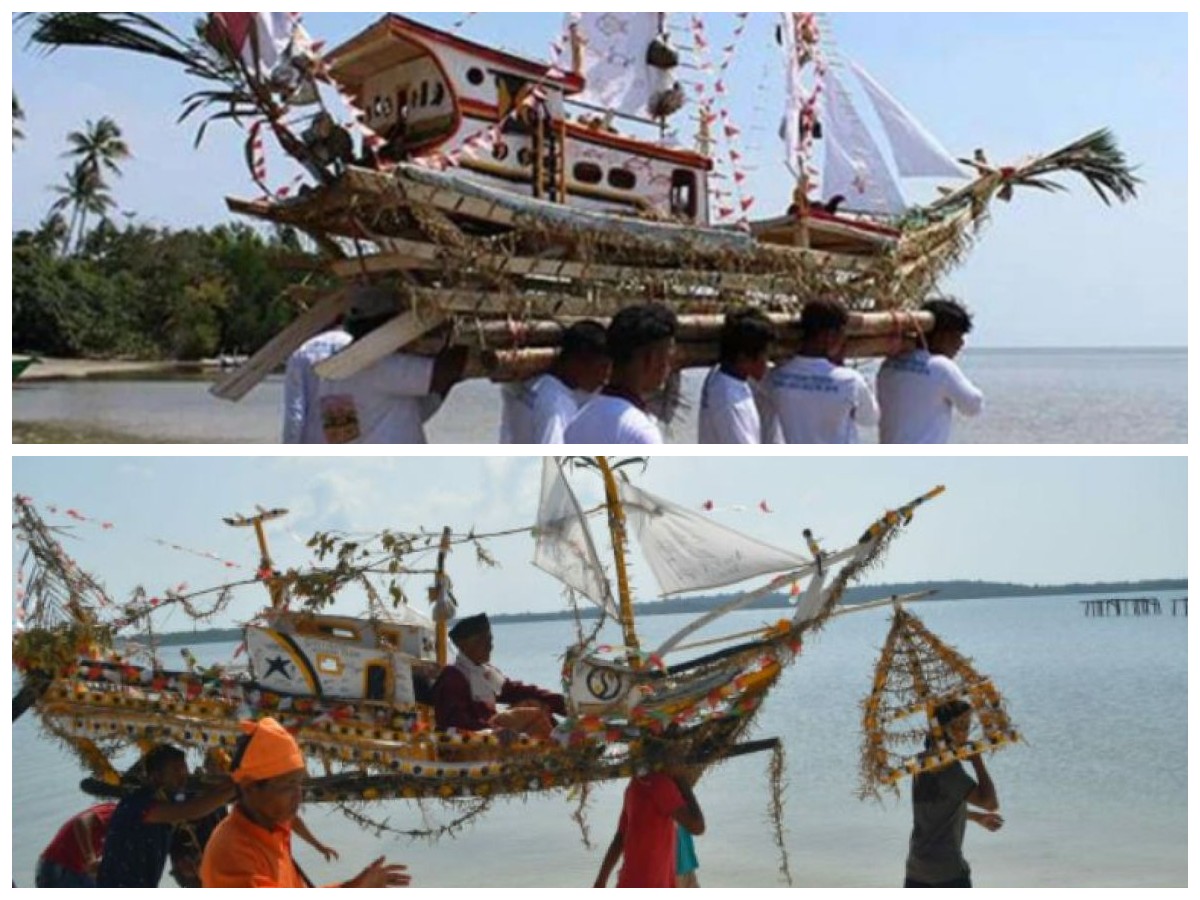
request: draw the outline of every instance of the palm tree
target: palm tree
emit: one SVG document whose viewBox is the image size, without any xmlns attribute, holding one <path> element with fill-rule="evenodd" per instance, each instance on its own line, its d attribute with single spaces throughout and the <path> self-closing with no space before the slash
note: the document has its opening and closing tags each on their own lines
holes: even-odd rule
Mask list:
<svg viewBox="0 0 1200 900">
<path fill-rule="evenodd" d="M 121 175 L 119 163 L 129 158 L 131 154 L 128 144 L 123 140 L 122 131 L 114 120 L 104 116 L 97 122 L 88 121 L 86 130 L 68 133 L 67 139 L 72 148 L 64 156 L 77 159 L 81 167 L 104 185 L 103 178 L 105 171 L 117 176 Z"/>
<path fill-rule="evenodd" d="M 64 183 L 52 189 L 60 196 L 51 207 L 51 213 L 60 215 L 67 210 L 71 209 L 71 221 L 64 235 L 62 250 L 64 254 L 69 253 L 73 240 L 76 251 L 82 244 L 86 231 L 86 225 L 89 215 L 103 216 L 116 205 L 103 180 L 81 161 L 67 175 Z"/>
<path fill-rule="evenodd" d="M 14 92 L 12 98 L 13 138 L 14 149 L 17 141 L 23 140 L 25 136 L 23 132 L 17 123 L 25 120 L 25 114 Z"/>
</svg>

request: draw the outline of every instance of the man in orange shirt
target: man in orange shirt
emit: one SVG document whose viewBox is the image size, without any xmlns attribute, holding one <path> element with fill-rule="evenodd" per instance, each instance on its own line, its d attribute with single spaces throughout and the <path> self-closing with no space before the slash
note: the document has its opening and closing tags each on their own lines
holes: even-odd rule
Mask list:
<svg viewBox="0 0 1200 900">
<path fill-rule="evenodd" d="M 243 736 L 233 759 L 232 776 L 237 787 L 237 801 L 231 814 L 216 827 L 205 850 L 200 873 L 204 888 L 265 887 L 301 888 L 313 886 L 293 860 L 291 850 L 292 828 L 300 807 L 306 772 L 303 756 L 294 738 L 275 719 L 267 718 L 255 723 L 242 722 Z M 334 887 L 403 887 L 411 881 L 403 865 L 390 865 L 381 857 L 352 879 Z"/>
</svg>

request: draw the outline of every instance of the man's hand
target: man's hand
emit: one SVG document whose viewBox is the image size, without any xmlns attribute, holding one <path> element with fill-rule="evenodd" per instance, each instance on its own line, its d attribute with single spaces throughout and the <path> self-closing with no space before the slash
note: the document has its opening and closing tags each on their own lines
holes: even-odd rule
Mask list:
<svg viewBox="0 0 1200 900">
<path fill-rule="evenodd" d="M 340 857 L 337 851 L 331 847 L 323 844 L 319 844 L 314 847 L 324 858 L 328 862 L 339 859 Z"/>
<path fill-rule="evenodd" d="M 997 813 L 987 812 L 981 813 L 973 813 L 970 818 L 990 832 L 995 832 L 1001 829 L 1004 824 L 1004 819 Z"/>
<path fill-rule="evenodd" d="M 411 876 L 407 874 L 407 866 L 395 864 L 387 864 L 384 857 L 380 857 L 353 879 L 346 883 L 345 887 L 364 888 L 405 887 L 411 883 Z"/>
</svg>

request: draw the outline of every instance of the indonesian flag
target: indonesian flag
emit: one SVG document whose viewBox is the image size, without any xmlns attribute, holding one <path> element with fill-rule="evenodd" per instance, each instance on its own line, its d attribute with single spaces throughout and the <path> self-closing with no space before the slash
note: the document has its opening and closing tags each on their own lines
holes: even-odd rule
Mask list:
<svg viewBox="0 0 1200 900">
<path fill-rule="evenodd" d="M 252 71 L 257 70 L 260 75 L 266 76 L 273 72 L 284 53 L 302 31 L 299 22 L 299 13 L 289 12 L 210 12 L 210 40 L 218 46 L 227 45 Z"/>
</svg>

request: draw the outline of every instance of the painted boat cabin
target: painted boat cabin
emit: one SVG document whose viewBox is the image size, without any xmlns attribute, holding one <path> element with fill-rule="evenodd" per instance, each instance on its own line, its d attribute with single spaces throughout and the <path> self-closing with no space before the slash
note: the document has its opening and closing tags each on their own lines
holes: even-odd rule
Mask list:
<svg viewBox="0 0 1200 900">
<path fill-rule="evenodd" d="M 396 15 L 388 15 L 330 55 L 332 74 L 365 113 L 366 124 L 386 141 L 379 155 L 386 162 L 458 154 L 458 171 L 468 178 L 497 189 L 590 210 L 660 216 L 699 225 L 709 225 L 708 175 L 713 163 L 703 155 L 616 133 L 604 113 L 571 115 L 569 100 L 584 89 L 583 77 L 477 44 Z"/>
<path fill-rule="evenodd" d="M 399 622 L 380 622 L 344 617 L 275 612 L 266 627 L 250 626 L 246 629 L 246 642 L 252 675 L 262 687 L 284 694 L 373 701 L 398 707 L 410 707 L 422 700 L 436 673 L 434 624 L 411 611 Z"/>
</svg>

